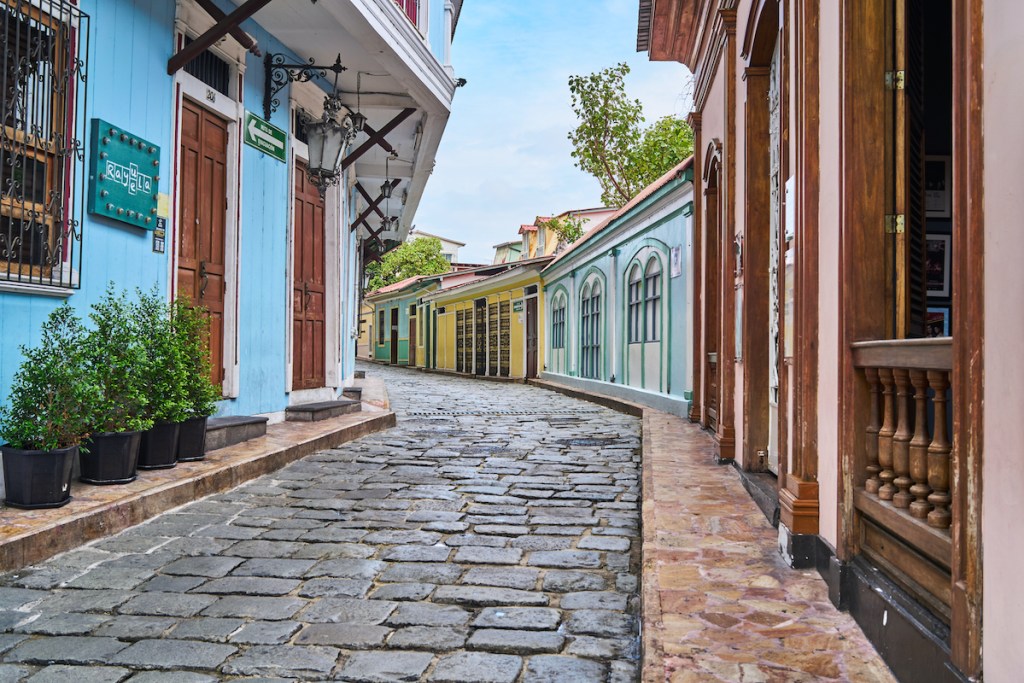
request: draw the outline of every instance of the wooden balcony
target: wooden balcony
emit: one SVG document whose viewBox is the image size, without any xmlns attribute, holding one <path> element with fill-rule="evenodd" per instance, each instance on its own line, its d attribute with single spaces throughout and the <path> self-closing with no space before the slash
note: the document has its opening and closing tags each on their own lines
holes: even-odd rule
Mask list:
<svg viewBox="0 0 1024 683">
<path fill-rule="evenodd" d="M 858 543 L 861 551 L 888 575 L 948 623 L 950 615 L 951 593 L 951 473 L 957 466 L 951 444 L 950 378 L 952 367 L 952 338 L 865 341 L 852 345 L 854 365 L 862 372 L 870 393 L 869 421 L 864 427 L 863 472 L 855 473 L 854 505 L 860 522 Z"/>
</svg>

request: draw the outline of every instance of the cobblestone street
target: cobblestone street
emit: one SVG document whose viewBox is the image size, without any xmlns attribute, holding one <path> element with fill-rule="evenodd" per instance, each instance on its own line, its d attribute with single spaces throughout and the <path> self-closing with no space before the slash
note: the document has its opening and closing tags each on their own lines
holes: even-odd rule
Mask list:
<svg viewBox="0 0 1024 683">
<path fill-rule="evenodd" d="M 633 681 L 637 677 L 639 533 L 639 419 L 533 387 L 479 381 L 371 365 L 367 372 L 386 381 L 398 427 L 313 455 L 238 488 L 160 515 L 147 523 L 0 579 L 0 681 L 115 681 L 189 683 L 222 679 L 388 681 Z"/>
</svg>

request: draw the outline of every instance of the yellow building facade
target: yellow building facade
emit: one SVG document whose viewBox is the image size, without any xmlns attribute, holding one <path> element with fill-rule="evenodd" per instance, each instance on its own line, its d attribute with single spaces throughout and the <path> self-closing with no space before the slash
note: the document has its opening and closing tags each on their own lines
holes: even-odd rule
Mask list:
<svg viewBox="0 0 1024 683">
<path fill-rule="evenodd" d="M 416 355 L 424 360 L 423 367 L 478 376 L 515 379 L 537 377 L 544 366 L 543 294 L 540 270 L 551 261 L 549 257 L 525 262 L 504 273 L 431 294 L 422 298 L 419 318 L 433 328 L 424 331 L 422 352 Z"/>
</svg>

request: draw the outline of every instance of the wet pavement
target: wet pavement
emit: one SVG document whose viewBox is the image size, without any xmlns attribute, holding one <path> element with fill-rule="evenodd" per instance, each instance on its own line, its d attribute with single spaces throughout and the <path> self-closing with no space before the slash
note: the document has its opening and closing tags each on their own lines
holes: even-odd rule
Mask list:
<svg viewBox="0 0 1024 683">
<path fill-rule="evenodd" d="M 640 420 L 537 388 L 370 366 L 367 372 L 386 381 L 398 427 L 314 454 L 250 483 L 163 514 L 140 526 L 0 578 L 0 681 L 116 681 L 186 683 L 224 679 L 390 681 L 634 681 L 637 675 L 638 623 Z"/>
</svg>

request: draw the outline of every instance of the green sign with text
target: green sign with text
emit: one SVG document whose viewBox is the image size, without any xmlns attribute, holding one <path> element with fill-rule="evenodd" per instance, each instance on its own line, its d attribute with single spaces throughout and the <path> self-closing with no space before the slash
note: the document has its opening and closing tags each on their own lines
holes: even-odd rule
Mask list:
<svg viewBox="0 0 1024 683">
<path fill-rule="evenodd" d="M 287 135 L 285 131 L 273 125 L 250 112 L 246 111 L 244 125 L 244 143 L 277 159 L 282 162 L 286 162 L 286 145 Z"/>
<path fill-rule="evenodd" d="M 90 213 L 147 230 L 153 230 L 158 217 L 158 195 L 160 148 L 152 143 L 128 131 L 97 118 L 92 119 L 87 206 Z"/>
</svg>

